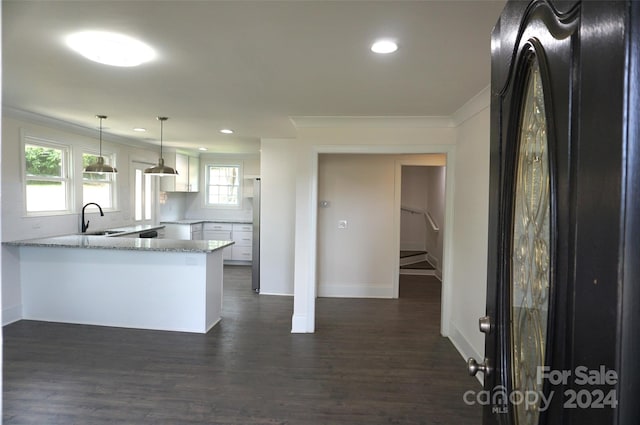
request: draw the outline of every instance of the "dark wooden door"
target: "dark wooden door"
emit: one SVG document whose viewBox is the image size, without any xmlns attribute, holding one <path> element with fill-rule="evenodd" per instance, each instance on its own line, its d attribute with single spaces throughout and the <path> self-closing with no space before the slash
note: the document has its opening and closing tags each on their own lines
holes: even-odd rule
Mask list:
<svg viewBox="0 0 640 425">
<path fill-rule="evenodd" d="M 640 424 L 640 377 L 637 356 L 640 352 L 640 160 L 638 113 L 640 5 L 633 1 L 509 1 L 492 34 L 492 80 L 489 250 L 486 317 L 481 319 L 480 330 L 486 334 L 484 363 L 470 359 L 470 372 L 484 371 L 484 389 L 490 396 L 483 413 L 483 424 L 573 424 L 577 425 Z"/>
</svg>

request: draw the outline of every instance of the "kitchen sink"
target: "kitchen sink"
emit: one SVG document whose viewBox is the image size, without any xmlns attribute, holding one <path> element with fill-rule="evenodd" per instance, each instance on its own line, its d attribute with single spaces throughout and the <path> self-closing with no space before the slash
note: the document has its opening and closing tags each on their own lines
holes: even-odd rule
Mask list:
<svg viewBox="0 0 640 425">
<path fill-rule="evenodd" d="M 103 230 L 105 231 L 100 231 L 81 233 L 84 235 L 94 235 L 98 236 L 100 235 L 105 236 L 118 234 L 120 233 L 124 233 L 124 231 L 122 230 Z"/>
</svg>

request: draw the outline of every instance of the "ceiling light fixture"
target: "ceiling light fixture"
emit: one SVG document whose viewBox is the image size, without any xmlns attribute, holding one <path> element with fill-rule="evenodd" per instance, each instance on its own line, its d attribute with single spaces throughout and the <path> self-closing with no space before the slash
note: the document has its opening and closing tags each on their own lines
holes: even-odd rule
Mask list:
<svg viewBox="0 0 640 425">
<path fill-rule="evenodd" d="M 148 168 L 144 170 L 144 174 L 149 175 L 166 176 L 170 176 L 174 177 L 179 173 L 174 169 L 168 166 L 165 166 L 163 156 L 162 158 L 163 138 L 163 124 L 169 117 L 157 117 L 161 124 L 160 150 L 160 157 L 158 161 L 158 165 Z"/>
<path fill-rule="evenodd" d="M 99 155 L 96 163 L 86 166 L 83 171 L 85 173 L 93 173 L 97 174 L 112 173 L 117 173 L 117 169 L 109 165 L 104 163 L 104 159 L 102 155 L 102 121 L 108 117 L 105 115 L 96 115 L 96 118 L 99 118 L 99 128 L 100 140 Z"/>
<path fill-rule="evenodd" d="M 153 60 L 156 56 L 155 51 L 148 45 L 139 40 L 123 34 L 101 31 L 83 31 L 67 36 L 66 43 L 71 49 L 88 59 L 102 64 L 121 67 L 134 67 Z"/>
<path fill-rule="evenodd" d="M 232 134 L 235 132 L 231 129 L 229 129 L 225 128 L 220 130 L 220 133 L 227 134 Z"/>
<path fill-rule="evenodd" d="M 371 47 L 371 51 L 380 54 L 387 54 L 392 53 L 398 50 L 398 46 L 396 42 L 388 39 L 382 39 L 373 43 Z"/>
<path fill-rule="evenodd" d="M 201 151 L 206 151 L 209 150 L 205 147 L 199 147 L 198 150 Z"/>
<path fill-rule="evenodd" d="M 146 128 L 137 127 L 132 129 L 134 130 L 132 131 L 139 132 L 145 132 L 147 131 Z"/>
</svg>

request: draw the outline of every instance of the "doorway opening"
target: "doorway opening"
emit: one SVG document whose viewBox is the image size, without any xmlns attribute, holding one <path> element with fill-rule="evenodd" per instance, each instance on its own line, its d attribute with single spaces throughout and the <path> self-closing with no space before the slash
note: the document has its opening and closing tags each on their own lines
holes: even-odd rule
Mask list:
<svg viewBox="0 0 640 425">
<path fill-rule="evenodd" d="M 445 200 L 445 189 L 446 165 L 407 165 L 401 164 L 400 178 L 401 182 L 400 220 L 399 285 L 398 297 L 403 298 L 422 298 L 435 299 L 439 302 L 441 298 L 441 290 L 443 255 L 443 244 Z"/>
</svg>

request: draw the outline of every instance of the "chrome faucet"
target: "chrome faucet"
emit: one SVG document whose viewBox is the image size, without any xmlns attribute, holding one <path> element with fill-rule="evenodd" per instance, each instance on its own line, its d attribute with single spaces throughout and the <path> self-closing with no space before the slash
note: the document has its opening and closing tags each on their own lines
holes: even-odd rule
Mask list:
<svg viewBox="0 0 640 425">
<path fill-rule="evenodd" d="M 81 224 L 82 224 L 81 228 L 81 232 L 84 233 L 86 232 L 89 226 L 89 221 L 88 219 L 85 224 L 85 208 L 90 205 L 94 205 L 98 207 L 101 216 L 105 216 L 101 208 L 97 203 L 91 202 L 89 203 L 85 204 L 82 209 L 81 220 Z"/>
</svg>

